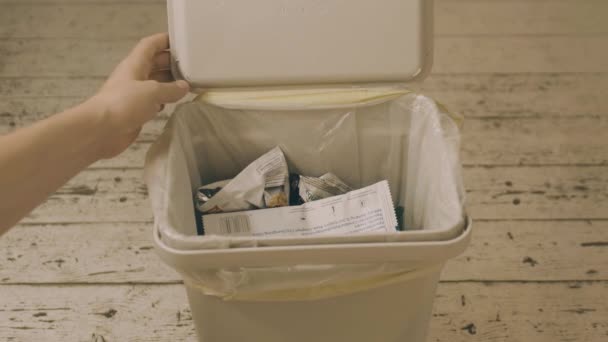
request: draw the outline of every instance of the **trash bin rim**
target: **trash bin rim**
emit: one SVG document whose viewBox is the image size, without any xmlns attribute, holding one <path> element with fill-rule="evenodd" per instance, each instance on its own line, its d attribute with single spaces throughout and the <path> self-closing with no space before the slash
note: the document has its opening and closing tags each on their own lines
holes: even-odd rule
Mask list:
<svg viewBox="0 0 608 342">
<path fill-rule="evenodd" d="M 258 237 L 254 238 L 256 248 L 268 248 L 273 247 L 325 245 L 365 244 L 373 243 L 375 239 L 379 243 L 389 243 L 389 241 L 382 241 L 389 233 L 382 234 L 371 234 L 361 235 L 357 238 L 353 239 L 354 236 L 317 236 L 295 237 Z M 465 227 L 468 219 L 465 213 L 463 221 L 446 228 L 439 229 L 411 230 L 401 231 L 391 235 L 395 243 L 435 241 L 446 241 L 451 240 L 459 236 Z M 179 233 L 172 227 L 155 226 L 155 234 L 162 237 L 161 239 L 166 246 L 179 251 L 198 250 L 196 239 L 206 238 L 203 236 L 189 236 Z M 235 236 L 230 238 L 230 244 L 241 245 L 248 245 L 252 240 L 252 238 Z M 232 249 L 237 248 L 242 249 L 246 247 L 229 247 Z"/>
<path fill-rule="evenodd" d="M 383 242 L 343 244 L 313 245 L 275 247 L 260 247 L 221 249 L 193 250 L 180 250 L 169 247 L 159 238 L 158 229 L 155 225 L 153 236 L 156 252 L 163 261 L 177 270 L 208 269 L 238 267 L 264 267 L 306 265 L 378 263 L 407 262 L 426 264 L 446 261 L 462 253 L 470 242 L 472 231 L 472 221 L 470 217 L 466 217 L 465 225 L 460 234 L 453 239 L 441 241 Z"/>
</svg>

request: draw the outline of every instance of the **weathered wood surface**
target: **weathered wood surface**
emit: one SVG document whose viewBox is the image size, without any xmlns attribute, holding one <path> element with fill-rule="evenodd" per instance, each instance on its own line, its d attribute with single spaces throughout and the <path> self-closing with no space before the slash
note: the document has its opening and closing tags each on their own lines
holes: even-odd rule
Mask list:
<svg viewBox="0 0 608 342">
<path fill-rule="evenodd" d="M 151 223 L 81 223 L 54 225 L 24 225 L 11 232 L 0 240 L 0 284 L 58 284 L 81 283 L 93 284 L 132 283 L 176 283 L 182 280 L 177 274 L 160 262 L 154 252 L 151 237 Z M 448 263 L 442 275 L 442 281 L 483 281 L 487 282 L 508 281 L 561 281 L 575 283 L 582 281 L 608 281 L 608 264 L 605 259 L 608 252 L 608 221 L 548 221 L 544 222 L 528 221 L 476 221 L 472 244 L 464 254 Z"/>
<path fill-rule="evenodd" d="M 462 153 L 469 211 L 476 220 L 472 246 L 464 255 L 448 263 L 442 275 L 429 341 L 604 341 L 608 339 L 608 159 L 608 143 L 605 132 L 608 125 L 608 2 L 601 0 L 483 0 L 436 0 L 436 58 L 434 72 L 424 83 L 411 85 L 468 117 L 465 127 Z M 141 176 L 144 152 L 162 129 L 167 113 L 144 128 L 138 143 L 117 159 L 96 164 L 63 187 L 18 227 L 0 240 L 0 341 L 139 341 L 196 340 L 179 277 L 155 257 L 150 239 L 151 215 L 146 191 Z M 0 134 L 29 124 L 76 103 L 93 94 L 108 73 L 140 36 L 165 29 L 164 0 L 0 0 Z"/>
<path fill-rule="evenodd" d="M 46 286 L 42 292 L 40 286 L 1 286 L 5 295 L 0 305 L 0 339 L 10 341 L 196 341 L 195 334 L 184 290 L 181 285 L 132 285 L 119 286 Z M 505 341 L 566 342 L 576 341 L 597 342 L 605 341 L 608 333 L 608 285 L 604 283 L 574 284 L 487 284 L 479 283 L 457 283 L 439 285 L 428 341 L 472 342 L 477 341 Z"/>
<path fill-rule="evenodd" d="M 562 166 L 522 167 L 471 167 L 465 169 L 464 180 L 467 185 L 467 201 L 470 214 L 477 219 L 608 219 L 608 166 L 585 167 L 575 166 L 566 167 Z M 114 222 L 134 222 L 151 221 L 152 215 L 141 169 L 123 170 L 118 169 L 104 170 L 85 170 L 73 179 L 25 219 L 24 223 Z"/>
<path fill-rule="evenodd" d="M 608 4 L 601 0 L 539 2 L 475 1 L 447 1 L 435 0 L 436 33 L 441 36 L 461 35 L 542 34 L 589 34 L 608 33 L 608 22 L 604 19 L 608 9 Z M 117 38 L 138 37 L 142 35 L 166 30 L 167 24 L 165 3 L 161 1 L 123 2 L 118 6 L 114 3 L 97 2 L 88 4 L 81 1 L 67 5 L 62 1 L 45 5 L 16 1 L 9 4 L 5 4 L 0 16 L 0 37 L 23 38 Z"/>
<path fill-rule="evenodd" d="M 545 117 L 503 117 L 469 118 L 465 123 L 463 133 L 461 156 L 463 164 L 467 166 L 542 165 L 568 164 L 575 165 L 583 164 L 604 165 L 608 164 L 608 150 L 606 146 L 606 133 L 608 129 L 608 112 L 606 115 L 588 116 L 555 117 L 550 119 Z M 95 168 L 141 168 L 144 164 L 144 157 L 151 144 L 160 134 L 166 122 L 164 115 L 158 119 L 146 124 L 136 143 L 117 158 L 101 161 L 94 165 Z M 45 114 L 25 116 L 0 113 L 0 133 L 10 131 L 19 126 L 28 125 Z"/>
</svg>

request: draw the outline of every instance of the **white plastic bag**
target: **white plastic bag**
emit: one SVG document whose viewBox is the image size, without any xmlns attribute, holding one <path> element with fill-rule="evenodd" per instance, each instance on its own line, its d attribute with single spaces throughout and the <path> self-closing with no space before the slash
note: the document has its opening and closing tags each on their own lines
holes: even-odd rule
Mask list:
<svg viewBox="0 0 608 342">
<path fill-rule="evenodd" d="M 464 193 L 460 174 L 459 151 L 460 137 L 457 122 L 430 98 L 393 88 L 382 92 L 339 92 L 340 101 L 332 103 L 325 95 L 317 93 L 295 96 L 282 94 L 279 101 L 272 101 L 273 96 L 250 95 L 245 109 L 229 95 L 206 95 L 203 99 L 232 108 L 224 108 L 198 100 L 180 106 L 169 121 L 164 132 L 148 153 L 145 174 L 154 213 L 156 229 L 163 244 L 178 250 L 199 250 L 254 247 L 403 241 L 438 240 L 454 237 L 464 225 Z M 331 171 L 354 188 L 366 186 L 385 179 L 389 182 L 395 205 L 404 207 L 405 232 L 386 235 L 314 238 L 265 238 L 197 236 L 192 193 L 201 185 L 234 177 L 252 161 L 277 145 L 281 147 L 288 159 L 290 171 L 316 177 Z M 295 265 L 288 267 L 231 267 L 194 272 L 181 271 L 189 284 L 200 288 L 204 293 L 225 298 L 251 300 L 315 299 L 387 284 L 414 270 L 398 263 L 377 265 Z"/>
</svg>

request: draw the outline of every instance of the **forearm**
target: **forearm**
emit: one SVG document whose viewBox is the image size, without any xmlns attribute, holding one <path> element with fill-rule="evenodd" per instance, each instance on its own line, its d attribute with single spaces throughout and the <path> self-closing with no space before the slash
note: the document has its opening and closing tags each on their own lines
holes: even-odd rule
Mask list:
<svg viewBox="0 0 608 342">
<path fill-rule="evenodd" d="M 77 173 L 99 159 L 103 134 L 101 120 L 102 116 L 95 112 L 97 109 L 91 103 L 85 103 L 32 125 L 0 137 L 0 235 L 5 232 Z"/>
<path fill-rule="evenodd" d="M 131 52 L 117 67 L 95 96 L 80 105 L 31 126 L 0 137 L 0 236 L 77 173 L 99 159 L 113 157 L 125 150 L 136 138 L 145 123 L 155 117 L 164 104 L 176 102 L 189 92 L 189 84 L 184 81 L 166 82 L 172 78 L 169 71 L 170 62 L 168 34 L 162 33 L 142 39 Z"/>
</svg>

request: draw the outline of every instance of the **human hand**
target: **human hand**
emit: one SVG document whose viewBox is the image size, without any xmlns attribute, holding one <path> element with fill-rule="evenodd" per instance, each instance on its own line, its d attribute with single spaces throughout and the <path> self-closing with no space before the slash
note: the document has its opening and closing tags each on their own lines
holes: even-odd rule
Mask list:
<svg viewBox="0 0 608 342">
<path fill-rule="evenodd" d="M 161 33 L 144 38 L 137 44 L 126 58 L 118 65 L 98 92 L 87 103 L 93 112 L 98 114 L 100 128 L 104 133 L 104 140 L 101 146 L 99 159 L 110 158 L 119 154 L 127 148 L 138 136 L 143 124 L 155 117 L 163 108 L 165 104 L 178 101 L 188 93 L 189 89 L 188 83 L 182 80 L 172 82 L 172 77 L 169 69 L 170 65 L 170 54 L 167 50 L 169 46 L 169 39 L 167 33 Z"/>
</svg>

